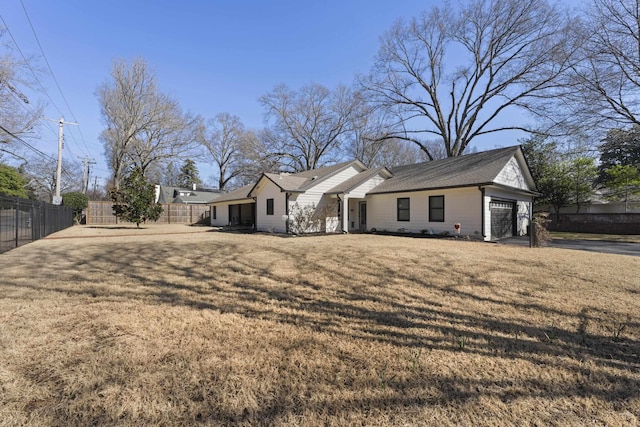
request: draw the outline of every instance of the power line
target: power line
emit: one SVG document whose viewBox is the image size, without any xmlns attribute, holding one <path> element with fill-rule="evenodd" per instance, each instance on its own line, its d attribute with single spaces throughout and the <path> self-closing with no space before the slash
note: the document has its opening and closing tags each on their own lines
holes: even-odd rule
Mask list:
<svg viewBox="0 0 640 427">
<path fill-rule="evenodd" d="M 74 121 L 78 122 L 67 100 L 55 75 L 44 51 L 28 13 L 23 1 L 24 0 L 20 0 L 22 7 L 32 32 L 42 54 L 48 69 L 64 102 Z M 81 138 L 81 140 L 88 154 L 89 151 L 84 138 L 82 131 L 78 128 Z M 74 137 L 72 133 L 72 137 Z"/>
<path fill-rule="evenodd" d="M 60 110 L 46 90 L 35 72 L 31 66 L 30 62 L 27 59 L 13 35 L 1 14 L 0 15 L 0 19 L 4 26 L 25 63 L 31 72 L 34 78 L 40 87 L 40 88 L 60 115 L 63 115 L 62 111 Z"/>
<path fill-rule="evenodd" d="M 23 139 L 12 132 L 8 130 L 1 125 L 0 124 L 0 129 L 15 139 L 23 144 L 34 152 L 39 155 L 45 160 L 55 162 L 57 162 L 57 160 L 38 149 L 34 147 Z M 73 180 L 73 175 L 72 177 L 69 171 L 62 167 L 62 173 L 64 173 L 68 179 Z M 6 151 L 5 149 L 1 151 Z"/>
</svg>

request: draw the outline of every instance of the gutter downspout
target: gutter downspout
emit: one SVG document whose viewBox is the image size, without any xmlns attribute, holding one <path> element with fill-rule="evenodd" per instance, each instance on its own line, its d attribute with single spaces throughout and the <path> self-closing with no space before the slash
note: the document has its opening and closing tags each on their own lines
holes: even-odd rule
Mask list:
<svg viewBox="0 0 640 427">
<path fill-rule="evenodd" d="M 484 206 L 485 200 L 485 187 L 483 187 L 479 186 L 479 190 L 481 191 L 481 234 L 483 238 L 483 241 L 486 237 L 485 230 L 485 204 Z"/>
</svg>

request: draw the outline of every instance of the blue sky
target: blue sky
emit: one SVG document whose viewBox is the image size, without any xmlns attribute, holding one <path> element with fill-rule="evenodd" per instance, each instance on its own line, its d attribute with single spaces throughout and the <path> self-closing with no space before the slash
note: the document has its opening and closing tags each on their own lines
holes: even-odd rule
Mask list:
<svg viewBox="0 0 640 427">
<path fill-rule="evenodd" d="M 62 113 L 67 121 L 78 120 L 81 132 L 73 126 L 65 127 L 65 156 L 75 158 L 87 156 L 97 160 L 94 176 L 109 177 L 98 136 L 103 127 L 96 92 L 97 86 L 108 80 L 113 59 L 143 57 L 155 70 L 160 89 L 178 99 L 184 110 L 209 118 L 223 111 L 239 116 L 248 128 L 263 127 L 263 111 L 257 99 L 281 82 L 295 89 L 313 81 L 332 88 L 341 83 L 350 84 L 357 73 L 368 72 L 379 45 L 379 37 L 399 18 L 410 18 L 440 1 L 407 0 L 241 1 L 156 1 L 22 0 L 37 36 L 71 110 L 66 105 L 52 78 L 45 71 L 40 78 L 53 103 L 42 93 L 33 94 L 49 103 L 45 115 L 56 120 Z M 3 0 L 0 14 L 25 55 L 35 57 L 34 66 L 47 68 L 20 0 Z M 40 137 L 33 144 L 44 152 L 54 154 L 57 146 L 55 124 L 45 124 Z M 502 145 L 512 145 L 518 141 L 510 139 L 503 144 L 477 145 L 479 149 Z M 212 173 L 201 166 L 201 177 L 208 181 Z"/>
</svg>

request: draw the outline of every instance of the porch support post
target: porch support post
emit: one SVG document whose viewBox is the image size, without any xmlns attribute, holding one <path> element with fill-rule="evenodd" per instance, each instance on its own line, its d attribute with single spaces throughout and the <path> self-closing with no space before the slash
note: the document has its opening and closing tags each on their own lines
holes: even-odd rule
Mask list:
<svg viewBox="0 0 640 427">
<path fill-rule="evenodd" d="M 349 198 L 346 194 L 343 194 L 342 207 L 342 219 L 341 217 L 342 223 L 342 230 L 345 234 L 349 232 L 349 223 L 348 225 L 349 217 L 349 206 L 348 202 Z"/>
</svg>

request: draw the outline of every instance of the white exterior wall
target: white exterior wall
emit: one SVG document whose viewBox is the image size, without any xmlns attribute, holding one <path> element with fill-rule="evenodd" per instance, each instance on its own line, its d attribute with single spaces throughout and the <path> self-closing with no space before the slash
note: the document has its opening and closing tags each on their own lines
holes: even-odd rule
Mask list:
<svg viewBox="0 0 640 427">
<path fill-rule="evenodd" d="M 386 180 L 384 177 L 378 174 L 372 177 L 368 180 L 348 193 L 348 197 L 353 198 L 364 198 L 368 192 Z"/>
<path fill-rule="evenodd" d="M 268 179 L 264 179 L 258 189 L 254 190 L 256 198 L 256 229 L 259 231 L 270 231 L 280 233 L 286 233 L 286 223 L 283 217 L 286 213 L 286 193 L 282 192 L 281 189 Z M 274 199 L 274 215 L 267 215 L 267 199 Z"/>
<path fill-rule="evenodd" d="M 213 210 L 215 206 L 210 206 L 210 218 L 211 226 L 223 227 L 229 224 L 229 220 L 228 216 L 229 210 L 229 206 L 233 202 L 222 202 L 224 203 L 215 204 L 216 212 L 216 217 L 214 220 Z"/>
<path fill-rule="evenodd" d="M 446 231 L 455 235 L 454 223 L 461 224 L 461 235 L 481 239 L 481 193 L 477 187 L 469 188 L 382 194 L 367 195 L 367 226 L 368 230 L 375 228 L 379 231 L 388 231 L 393 232 L 403 229 L 407 232 L 420 233 L 424 230 L 432 230 L 435 234 Z M 444 195 L 445 222 L 429 222 L 429 209 L 428 204 L 429 196 Z M 397 221 L 397 198 L 410 198 L 410 221 Z"/>
<path fill-rule="evenodd" d="M 625 207 L 624 202 L 612 202 L 608 203 L 592 203 L 584 204 L 580 206 L 580 213 L 606 214 L 615 213 L 625 213 Z M 626 213 L 640 213 L 640 202 L 630 201 L 628 204 Z M 560 209 L 560 213 L 575 214 L 577 209 L 576 205 L 570 205 L 572 206 L 567 206 Z M 551 206 L 540 206 L 537 210 L 546 210 L 555 213 L 555 209 Z"/>
<path fill-rule="evenodd" d="M 498 184 L 501 184 L 520 189 L 531 190 L 524 175 L 521 167 L 519 163 L 515 157 L 512 157 L 495 179 L 494 182 Z"/>
<path fill-rule="evenodd" d="M 321 181 L 316 185 L 310 188 L 303 193 L 290 197 L 290 211 L 296 208 L 296 203 L 299 208 L 303 208 L 307 206 L 314 205 L 319 216 L 324 218 L 315 229 L 307 230 L 309 232 L 337 232 L 341 230 L 340 221 L 338 214 L 338 201 L 336 197 L 323 196 L 328 191 L 362 171 L 354 166 L 350 167 L 326 179 Z"/>
</svg>

